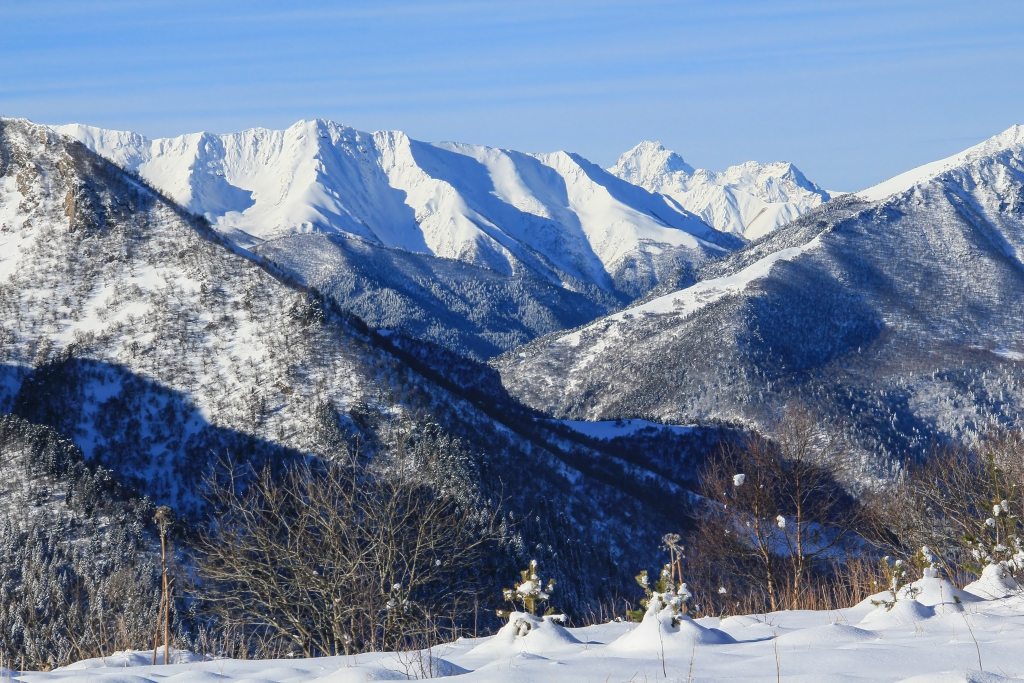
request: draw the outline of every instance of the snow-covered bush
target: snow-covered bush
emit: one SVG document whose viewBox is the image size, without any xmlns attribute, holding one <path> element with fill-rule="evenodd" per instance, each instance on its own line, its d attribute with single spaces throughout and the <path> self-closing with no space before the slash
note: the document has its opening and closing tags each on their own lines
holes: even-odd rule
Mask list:
<svg viewBox="0 0 1024 683">
<path fill-rule="evenodd" d="M 971 547 L 971 557 L 974 561 L 973 570 L 980 576 L 988 565 L 996 566 L 1005 574 L 1019 579 L 1024 571 L 1024 540 L 1021 536 L 1021 522 L 1018 516 L 1011 511 L 1011 503 L 1005 498 L 993 504 L 991 513 L 975 531 L 967 534 L 966 541 Z"/>
<path fill-rule="evenodd" d="M 630 610 L 626 613 L 632 621 L 641 621 L 652 609 L 657 613 L 669 607 L 674 615 L 686 615 L 689 611 L 693 596 L 686 582 L 678 582 L 674 581 L 672 564 L 665 564 L 662 568 L 658 577 L 652 584 L 647 570 L 642 570 L 635 578 L 639 586 L 644 590 L 645 596 L 640 601 L 641 608 L 636 610 Z"/>
<path fill-rule="evenodd" d="M 538 565 L 536 560 L 531 560 L 527 568 L 520 572 L 520 580 L 513 589 L 507 588 L 503 590 L 504 599 L 509 602 L 515 607 L 517 604 L 522 607 L 522 611 L 532 615 L 536 614 L 538 608 L 549 600 L 551 594 L 554 590 L 554 580 L 550 579 L 545 583 L 541 581 L 538 572 Z M 507 616 L 509 613 L 499 609 L 498 616 Z"/>
<path fill-rule="evenodd" d="M 913 581 L 908 563 L 901 559 L 894 559 L 886 555 L 881 561 L 881 570 L 887 581 L 887 588 L 889 596 L 872 600 L 872 604 L 879 606 L 884 606 L 886 610 L 892 610 L 900 599 L 906 598 L 913 599 L 916 595 L 916 590 L 910 585 Z"/>
<path fill-rule="evenodd" d="M 928 546 L 922 546 L 914 555 L 912 559 L 912 563 L 919 572 L 922 578 L 937 578 L 939 574 L 939 559 Z"/>
<path fill-rule="evenodd" d="M 669 553 L 669 562 L 663 565 L 659 575 L 653 584 L 646 569 L 641 571 L 634 579 L 644 592 L 644 598 L 640 599 L 641 609 L 626 611 L 631 621 L 640 621 L 650 612 L 659 613 L 668 608 L 673 617 L 688 614 L 693 595 L 683 578 L 682 564 L 684 557 L 684 548 L 679 534 L 671 533 L 663 535 L 663 548 Z"/>
</svg>

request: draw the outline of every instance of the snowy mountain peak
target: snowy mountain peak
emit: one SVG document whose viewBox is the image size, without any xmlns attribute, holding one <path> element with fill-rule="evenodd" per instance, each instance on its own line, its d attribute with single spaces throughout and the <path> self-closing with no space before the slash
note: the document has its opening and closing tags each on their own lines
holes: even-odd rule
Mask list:
<svg viewBox="0 0 1024 683">
<path fill-rule="evenodd" d="M 787 161 L 780 161 L 764 163 L 753 161 L 746 161 L 727 168 L 717 175 L 729 181 L 740 182 L 753 180 L 755 185 L 768 179 L 775 179 L 788 181 L 807 190 L 816 191 L 820 190 L 815 184 L 808 180 L 804 174 L 793 164 Z"/>
<path fill-rule="evenodd" d="M 611 173 L 632 183 L 645 187 L 656 183 L 659 178 L 669 174 L 680 173 L 686 175 L 694 173 L 694 169 L 678 154 L 668 149 L 659 141 L 646 140 L 641 142 L 620 156 L 613 168 L 609 169 Z"/>
<path fill-rule="evenodd" d="M 667 149 L 660 142 L 644 141 L 625 153 L 609 171 L 613 174 L 651 191 L 667 195 L 717 229 L 749 239 L 760 237 L 829 199 L 828 193 L 806 178 L 802 172 L 789 162 L 762 163 L 749 161 L 729 167 L 721 172 L 705 169 L 694 169 L 677 154 Z"/>
<path fill-rule="evenodd" d="M 928 163 L 900 174 L 878 184 L 856 193 L 859 197 L 871 201 L 879 201 L 911 189 L 920 184 L 929 182 L 950 171 L 976 164 L 981 161 L 1009 153 L 1024 162 L 1024 126 L 1015 123 L 1004 131 L 958 153 L 942 159 Z"/>
<path fill-rule="evenodd" d="M 1006 149 L 1018 147 L 1024 145 L 1024 124 L 1013 124 L 1009 128 L 985 141 L 981 145 L 991 148 L 997 148 Z"/>
<path fill-rule="evenodd" d="M 577 291 L 588 286 L 634 298 L 665 278 L 692 271 L 693 264 L 738 246 L 736 239 L 720 233 L 667 199 L 629 185 L 572 152 L 530 154 L 460 143 L 433 144 L 417 141 L 398 131 L 367 133 L 326 119 L 300 120 L 283 131 L 255 128 L 231 134 L 201 133 L 151 140 L 140 135 L 76 125 L 55 127 L 121 166 L 136 173 L 193 212 L 205 215 L 216 229 L 248 248 L 297 234 L 318 233 L 358 238 L 379 246 L 462 261 L 507 275 L 526 273 Z"/>
</svg>

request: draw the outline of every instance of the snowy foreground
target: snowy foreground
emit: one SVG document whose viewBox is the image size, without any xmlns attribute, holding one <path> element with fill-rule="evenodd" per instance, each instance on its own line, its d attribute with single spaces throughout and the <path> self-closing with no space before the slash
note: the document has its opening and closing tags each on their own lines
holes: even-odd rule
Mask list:
<svg viewBox="0 0 1024 683">
<path fill-rule="evenodd" d="M 756 680 L 821 681 L 987 681 L 1024 680 L 1024 596 L 991 574 L 961 591 L 942 579 L 925 578 L 912 585 L 920 591 L 915 598 L 903 597 L 890 612 L 867 601 L 848 609 L 827 612 L 793 611 L 751 616 L 686 620 L 674 626 L 670 611 L 649 613 L 642 624 L 616 623 L 566 629 L 554 622 L 522 614 L 513 615 L 509 624 L 493 637 L 465 639 L 421 653 L 377 653 L 346 657 L 262 661 L 206 660 L 196 655 L 177 653 L 182 663 L 165 666 L 148 666 L 152 652 L 121 653 L 102 660 L 90 660 L 48 673 L 0 672 L 0 681 L 145 683 L 150 681 L 259 682 L 321 681 L 342 682 L 458 677 L 460 681 L 689 681 Z"/>
</svg>

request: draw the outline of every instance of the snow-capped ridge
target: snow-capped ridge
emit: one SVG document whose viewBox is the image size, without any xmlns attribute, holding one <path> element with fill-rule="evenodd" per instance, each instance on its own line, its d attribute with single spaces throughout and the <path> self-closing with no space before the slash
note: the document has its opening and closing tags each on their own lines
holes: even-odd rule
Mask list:
<svg viewBox="0 0 1024 683">
<path fill-rule="evenodd" d="M 1009 152 L 1021 157 L 1024 152 L 1024 125 L 1014 124 L 1002 132 L 951 156 L 921 165 L 856 193 L 860 198 L 871 201 L 879 201 L 891 196 L 902 193 L 916 186 L 934 179 L 950 171 L 976 163 L 986 158 Z"/>
<path fill-rule="evenodd" d="M 722 171 L 692 168 L 681 156 L 667 149 L 660 142 L 644 141 L 622 155 L 608 172 L 651 191 L 666 195 L 685 209 L 696 214 L 718 230 L 731 233 L 749 240 L 757 239 L 829 199 L 830 195 L 808 179 L 796 166 L 789 162 L 764 163 L 749 161 L 731 166 Z"/>
<path fill-rule="evenodd" d="M 300 120 L 283 131 L 254 128 L 231 134 L 194 133 L 171 138 L 148 139 L 141 135 L 74 124 L 54 128 L 140 176 L 193 212 L 205 215 L 215 228 L 248 247 L 289 235 L 314 232 L 352 236 L 390 248 L 463 261 L 507 274 L 528 272 L 576 291 L 584 285 L 636 297 L 685 264 L 692 265 L 740 245 L 667 199 L 627 184 L 576 154 L 564 151 L 532 154 L 462 143 L 424 143 L 398 131 L 363 132 L 327 119 Z"/>
</svg>

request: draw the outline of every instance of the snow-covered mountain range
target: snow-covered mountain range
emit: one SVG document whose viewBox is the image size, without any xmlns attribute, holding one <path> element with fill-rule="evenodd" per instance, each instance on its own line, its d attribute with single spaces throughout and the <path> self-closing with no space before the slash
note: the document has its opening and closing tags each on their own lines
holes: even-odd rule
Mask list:
<svg viewBox="0 0 1024 683">
<path fill-rule="evenodd" d="M 299 121 L 285 130 L 253 129 L 223 136 L 203 133 L 151 140 L 136 134 L 75 125 L 55 127 L 128 170 L 133 171 L 190 211 L 206 216 L 216 229 L 246 246 L 301 232 L 342 233 L 377 245 L 467 262 L 510 275 L 527 269 L 570 289 L 588 283 L 607 291 L 619 290 L 636 294 L 675 263 L 665 259 L 666 254 L 683 254 L 688 262 L 700 262 L 735 247 L 735 241 L 708 227 L 704 222 L 657 195 L 630 185 L 572 153 L 529 154 L 468 144 L 419 142 L 395 131 L 366 133 L 326 120 Z"/>
<path fill-rule="evenodd" d="M 302 122 L 288 129 L 155 140 L 80 126 L 54 128 L 0 118 L 0 415 L 0 450 L 16 445 L 21 461 L 47 460 L 36 443 L 60 443 L 60 457 L 4 486 L 39 497 L 76 488 L 64 462 L 102 464 L 118 487 L 173 506 L 186 519 L 202 520 L 201 482 L 220 457 L 250 465 L 334 457 L 356 439 L 367 462 L 388 455 L 392 445 L 435 439 L 457 458 L 424 468 L 414 452 L 388 472 L 450 480 L 479 508 L 496 505 L 514 530 L 499 562 L 558 558 L 559 606 L 580 611 L 620 598 L 638 563 L 653 563 L 664 530 L 684 528 L 698 466 L 709 452 L 756 431 L 768 434 L 787 404 L 799 403 L 866 454 L 862 473 L 882 471 L 890 458 L 922 457 L 933 443 L 960 438 L 992 425 L 1021 425 L 1024 409 L 1024 128 L 1017 126 L 975 147 L 863 191 L 828 200 L 792 168 L 743 166 L 707 181 L 743 227 L 718 231 L 671 197 L 630 183 L 570 153 L 528 154 L 484 147 L 416 142 L 399 133 L 366 134 L 325 121 Z M 620 162 L 616 172 L 653 187 L 668 174 L 694 190 L 699 175 L 676 155 L 651 147 Z M 798 201 L 789 181 L 809 194 L 792 222 L 776 224 Z M 59 522 L 94 509 L 90 499 L 54 513 Z M 90 496 L 105 496 L 106 471 L 85 480 Z M 776 209 L 751 213 L 741 190 Z M 489 367 L 443 347 L 486 357 L 505 350 Z M 761 225 L 756 216 L 775 217 L 762 238 L 746 242 Z"/>
<path fill-rule="evenodd" d="M 756 240 L 828 200 L 831 195 L 806 178 L 796 166 L 787 162 L 761 163 L 750 161 L 730 167 L 720 172 L 693 168 L 677 153 L 667 149 L 660 142 L 644 141 L 623 154 L 609 171 L 622 179 L 656 193 L 664 194 L 717 229 L 750 240 Z"/>
<path fill-rule="evenodd" d="M 456 143 L 428 144 L 394 131 L 366 133 L 326 120 L 300 121 L 285 130 L 254 129 L 226 135 L 203 133 L 151 140 L 137 134 L 73 124 L 54 128 L 140 177 L 189 211 L 207 217 L 214 229 L 243 248 L 269 257 L 304 283 L 328 294 L 376 328 L 397 328 L 472 356 L 483 359 L 549 332 L 581 324 L 660 287 L 690 284 L 699 265 L 739 247 L 742 240 L 714 229 L 670 199 L 629 184 L 573 153 L 534 154 Z"/>
<path fill-rule="evenodd" d="M 833 421 L 873 455 L 919 456 L 933 440 L 961 437 L 994 424 L 1021 424 L 1024 407 L 1024 129 L 1018 125 L 951 158 L 921 167 L 860 193 L 837 198 L 724 259 L 705 266 L 694 285 L 630 307 L 575 330 L 553 334 L 503 356 L 497 364 L 509 389 L 532 405 L 567 417 L 596 420 L 646 415 L 670 421 L 734 420 L 767 427 L 785 402 L 795 400 L 814 408 L 823 421 Z"/>
</svg>

